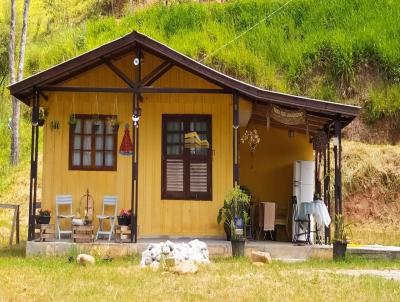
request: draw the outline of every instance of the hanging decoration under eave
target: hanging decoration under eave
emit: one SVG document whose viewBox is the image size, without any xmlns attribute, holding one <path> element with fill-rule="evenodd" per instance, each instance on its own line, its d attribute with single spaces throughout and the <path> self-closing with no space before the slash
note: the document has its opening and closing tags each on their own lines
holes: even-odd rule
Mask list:
<svg viewBox="0 0 400 302">
<path fill-rule="evenodd" d="M 271 128 L 270 127 L 270 122 L 271 118 L 276 121 L 282 124 L 290 126 L 301 125 L 306 125 L 306 133 L 308 137 L 309 131 L 306 110 L 291 110 L 283 108 L 273 104 L 258 106 L 257 110 L 264 113 L 267 120 L 267 129 Z"/>
<path fill-rule="evenodd" d="M 133 154 L 133 146 L 132 141 L 130 137 L 129 126 L 128 122 L 125 126 L 123 138 L 120 147 L 119 152 L 122 156 L 123 155 L 129 156 Z"/>
</svg>

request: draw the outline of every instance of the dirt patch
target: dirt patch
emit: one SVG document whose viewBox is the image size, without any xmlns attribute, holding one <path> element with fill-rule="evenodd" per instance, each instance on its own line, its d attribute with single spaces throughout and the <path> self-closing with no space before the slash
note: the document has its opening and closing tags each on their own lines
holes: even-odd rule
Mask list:
<svg viewBox="0 0 400 302">
<path fill-rule="evenodd" d="M 390 192 L 392 193 L 383 192 L 379 187 L 374 187 L 365 191 L 352 194 L 345 199 L 344 204 L 344 211 L 349 220 L 356 222 L 365 222 L 369 220 L 377 221 L 387 223 L 400 223 L 400 192 Z"/>
<path fill-rule="evenodd" d="M 365 143 L 374 144 L 389 144 L 393 145 L 400 144 L 400 124 L 399 120 L 384 118 L 378 121 L 371 125 L 364 122 L 361 117 L 358 117 L 344 129 L 343 133 L 344 137 L 348 139 Z"/>
</svg>

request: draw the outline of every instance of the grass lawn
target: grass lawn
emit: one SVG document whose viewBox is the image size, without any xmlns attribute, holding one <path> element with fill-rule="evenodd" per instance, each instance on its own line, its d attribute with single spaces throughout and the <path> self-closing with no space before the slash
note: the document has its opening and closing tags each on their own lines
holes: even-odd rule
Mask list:
<svg viewBox="0 0 400 302">
<path fill-rule="evenodd" d="M 358 258 L 352 258 L 340 263 L 329 261 L 311 261 L 302 263 L 286 264 L 278 262 L 262 267 L 255 267 L 246 259 L 216 259 L 208 266 L 201 267 L 196 275 L 177 275 L 160 271 L 156 272 L 146 269 L 139 269 L 139 258 L 123 258 L 110 261 L 98 260 L 94 267 L 81 267 L 74 263 L 69 263 L 66 258 L 25 258 L 22 249 L 14 250 L 1 249 L 0 254 L 0 301 L 131 301 L 268 301 L 388 301 L 400 301 L 400 281 L 387 280 L 380 277 L 366 276 L 355 277 L 335 274 L 334 271 L 340 269 L 400 269 L 400 261 L 368 261 Z"/>
</svg>

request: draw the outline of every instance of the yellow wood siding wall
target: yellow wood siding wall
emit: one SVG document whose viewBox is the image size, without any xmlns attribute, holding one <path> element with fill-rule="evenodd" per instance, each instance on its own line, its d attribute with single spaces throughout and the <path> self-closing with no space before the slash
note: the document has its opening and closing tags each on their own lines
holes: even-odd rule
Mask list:
<svg viewBox="0 0 400 302">
<path fill-rule="evenodd" d="M 143 237 L 164 235 L 177 236 L 202 236 L 219 237 L 223 236 L 223 228 L 216 223 L 217 212 L 223 203 L 224 197 L 232 185 L 232 101 L 230 95 L 160 94 L 144 95 L 140 125 L 139 148 L 139 207 L 138 212 L 139 236 Z M 101 212 L 101 200 L 104 195 L 116 195 L 119 199 L 119 208 L 130 208 L 131 200 L 131 157 L 118 156 L 116 172 L 68 171 L 69 137 L 68 121 L 70 113 L 83 114 L 97 114 L 96 93 L 50 93 L 48 102 L 49 115 L 44 128 L 43 193 L 42 198 L 43 207 L 49 207 L 54 210 L 55 194 L 72 194 L 74 199 L 74 212 L 78 209 L 80 197 L 89 189 L 95 200 L 95 215 Z M 163 113 L 178 114 L 212 114 L 213 172 L 213 201 L 161 200 L 161 119 Z M 114 114 L 114 104 L 116 96 L 118 101 L 118 118 L 121 123 L 118 138 L 118 148 L 122 139 L 124 124 L 131 123 L 132 103 L 132 94 L 108 94 L 97 94 L 98 108 L 100 114 Z M 65 85 L 87 86 L 122 87 L 127 86 L 105 66 L 100 66 L 66 82 Z M 199 87 L 212 88 L 216 86 L 174 66 L 163 78 L 158 81 L 157 86 L 163 87 Z M 145 53 L 142 76 L 144 76 L 159 64 L 162 60 Z M 129 55 L 114 63 L 128 75 L 133 77 L 132 61 L 133 57 Z M 61 126 L 59 130 L 50 130 L 50 123 L 53 119 L 59 121 Z"/>
<path fill-rule="evenodd" d="M 313 152 L 312 147 L 306 135 L 302 134 L 296 132 L 293 138 L 288 138 L 288 131 L 271 127 L 269 131 L 265 125 L 256 124 L 251 122 L 248 129 L 257 129 L 261 139 L 253 157 L 251 155 L 247 144 L 240 144 L 240 183 L 248 187 L 252 193 L 254 199 L 260 201 L 277 202 L 279 207 L 286 209 L 291 205 L 291 200 L 293 184 L 293 162 L 296 160 L 313 160 Z M 240 129 L 242 134 L 246 129 Z"/>
</svg>

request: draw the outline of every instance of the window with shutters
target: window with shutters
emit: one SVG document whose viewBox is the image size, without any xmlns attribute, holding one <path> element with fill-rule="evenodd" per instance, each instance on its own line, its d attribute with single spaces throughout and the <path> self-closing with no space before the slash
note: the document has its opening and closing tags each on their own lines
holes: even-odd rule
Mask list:
<svg viewBox="0 0 400 302">
<path fill-rule="evenodd" d="M 92 115 L 75 115 L 76 120 L 77 122 L 75 126 L 70 126 L 69 170 L 84 170 L 107 171 L 115 171 L 117 167 L 117 131 L 114 131 L 112 126 L 108 121 L 114 116 L 99 115 L 94 118 Z"/>
<path fill-rule="evenodd" d="M 211 179 L 212 171 L 212 158 L 211 115 L 163 115 L 162 160 L 162 199 L 212 200 L 212 183 Z"/>
</svg>

